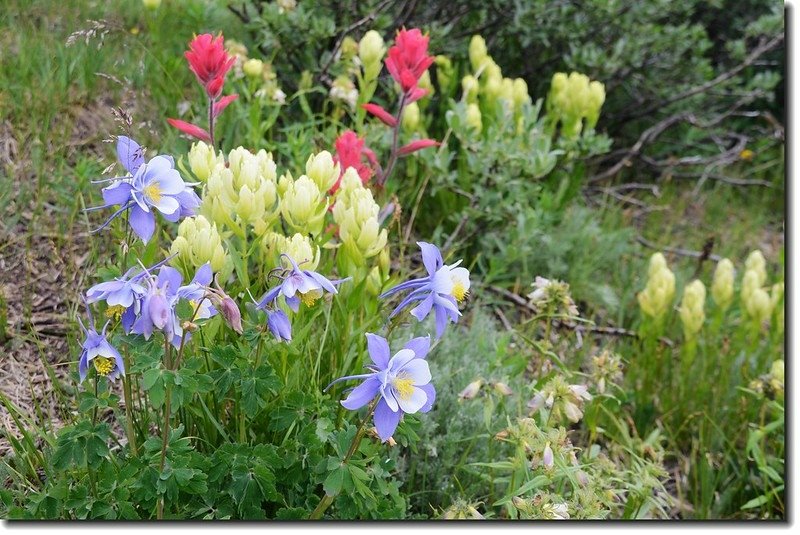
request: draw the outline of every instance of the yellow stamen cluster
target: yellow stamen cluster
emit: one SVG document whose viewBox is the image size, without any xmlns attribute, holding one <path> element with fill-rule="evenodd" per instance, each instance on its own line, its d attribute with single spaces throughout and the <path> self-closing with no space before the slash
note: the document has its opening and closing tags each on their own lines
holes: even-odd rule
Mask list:
<svg viewBox="0 0 800 535">
<path fill-rule="evenodd" d="M 100 356 L 96 356 L 92 361 L 94 365 L 95 369 L 99 375 L 103 376 L 107 376 L 113 371 L 114 367 L 114 363 L 112 359 L 106 357 Z"/>
<path fill-rule="evenodd" d="M 105 312 L 105 316 L 110 319 L 115 319 L 113 320 L 119 321 L 126 308 L 121 305 L 115 305 L 107 308 Z"/>
<path fill-rule="evenodd" d="M 162 195 L 162 191 L 157 183 L 152 183 L 145 187 L 145 193 L 148 198 L 154 203 L 158 203 L 161 199 Z"/>
<path fill-rule="evenodd" d="M 466 298 L 468 296 L 469 292 L 461 281 L 454 280 L 452 289 L 451 294 L 459 303 L 463 302 Z"/>
<path fill-rule="evenodd" d="M 304 294 L 300 294 L 300 298 L 303 303 L 307 306 L 313 306 L 316 301 L 322 296 L 322 290 L 316 289 L 318 290 L 312 290 Z"/>
<path fill-rule="evenodd" d="M 400 397 L 401 399 L 405 400 L 409 399 L 412 395 L 414 390 L 413 381 L 411 378 L 404 377 L 400 378 L 396 378 L 393 382 L 394 389 Z"/>
</svg>

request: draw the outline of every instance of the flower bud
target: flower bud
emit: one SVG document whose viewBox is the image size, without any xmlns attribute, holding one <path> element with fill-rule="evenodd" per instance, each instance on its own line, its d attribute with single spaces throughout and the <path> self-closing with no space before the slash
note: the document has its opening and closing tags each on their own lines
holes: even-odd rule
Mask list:
<svg viewBox="0 0 800 535">
<path fill-rule="evenodd" d="M 159 8 L 161 4 L 161 0 L 143 0 L 143 4 L 146 9 L 155 10 Z"/>
<path fill-rule="evenodd" d="M 452 63 L 448 57 L 443 55 L 438 55 L 435 59 L 435 63 L 437 67 L 437 79 L 440 87 L 446 91 L 450 88 L 454 73 Z"/>
<path fill-rule="evenodd" d="M 370 30 L 364 34 L 358 45 L 358 56 L 364 66 L 380 64 L 386 52 L 386 47 L 382 37 L 376 30 Z"/>
<path fill-rule="evenodd" d="M 516 110 L 520 110 L 525 103 L 529 103 L 531 99 L 529 95 L 527 83 L 522 78 L 518 78 L 513 81 L 512 97 Z"/>
<path fill-rule="evenodd" d="M 295 233 L 291 238 L 285 238 L 276 244 L 278 254 L 286 254 L 305 270 L 314 270 L 318 267 L 320 259 L 320 250 L 318 246 L 314 246 L 309 238 L 299 233 Z M 282 264 L 287 269 L 291 269 L 291 264 L 287 259 L 282 257 Z"/>
<path fill-rule="evenodd" d="M 586 106 L 587 128 L 594 128 L 598 120 L 601 108 L 605 100 L 605 89 L 603 84 L 598 81 L 592 81 L 588 86 L 588 92 Z"/>
<path fill-rule="evenodd" d="M 681 303 L 679 311 L 680 317 L 683 324 L 684 332 L 687 339 L 692 339 L 702 328 L 705 319 L 704 308 L 704 304 L 706 296 L 706 291 L 703 283 L 699 280 L 695 280 L 686 286 Z"/>
<path fill-rule="evenodd" d="M 725 258 L 718 263 L 715 270 L 711 289 L 711 293 L 715 303 L 724 311 L 729 307 L 732 301 L 734 292 L 734 265 L 729 259 Z"/>
<path fill-rule="evenodd" d="M 482 130 L 482 122 L 481 113 L 479 108 L 477 104 L 473 103 L 468 103 L 466 110 L 466 115 L 465 122 L 468 127 L 474 130 L 479 134 Z"/>
<path fill-rule="evenodd" d="M 753 291 L 761 286 L 760 281 L 761 277 L 757 271 L 753 270 L 747 270 L 743 276 L 741 292 L 742 301 L 748 301 Z"/>
<path fill-rule="evenodd" d="M 240 311 L 233 299 L 226 295 L 217 303 L 217 307 L 225 320 L 232 329 L 239 334 L 242 334 L 243 330 L 241 320 L 241 316 Z"/>
<path fill-rule="evenodd" d="M 542 464 L 544 468 L 548 470 L 553 468 L 554 464 L 554 457 L 553 452 L 550 445 L 550 442 L 547 442 L 543 452 Z"/>
<path fill-rule="evenodd" d="M 540 392 L 535 394 L 533 398 L 527 403 L 527 407 L 533 412 L 535 412 L 542 408 L 545 404 L 545 399 L 542 393 Z"/>
<path fill-rule="evenodd" d="M 500 382 L 496 382 L 493 386 L 495 391 L 501 395 L 505 396 L 509 396 L 513 394 L 513 392 L 507 384 Z"/>
<path fill-rule="evenodd" d="M 766 261 L 761 251 L 755 250 L 750 253 L 745 262 L 745 269 L 748 271 L 754 271 L 758 276 L 758 286 L 763 286 L 766 282 L 767 278 L 766 265 Z"/>
<path fill-rule="evenodd" d="M 246 222 L 250 221 L 253 216 L 256 215 L 255 196 L 248 186 L 245 183 L 239 191 L 238 201 L 236 205 L 236 213 L 242 220 Z"/>
<path fill-rule="evenodd" d="M 746 303 L 746 309 L 749 316 L 753 318 L 759 325 L 770 318 L 772 311 L 772 303 L 768 294 L 763 288 L 757 288 L 752 291 Z"/>
<path fill-rule="evenodd" d="M 307 176 L 301 175 L 296 181 L 290 182 L 282 198 L 281 207 L 281 213 L 288 224 L 295 230 L 316 235 L 321 232 L 327 206 L 316 183 Z"/>
<path fill-rule="evenodd" d="M 334 184 L 338 179 L 340 175 L 340 165 L 334 162 L 331 153 L 327 151 L 323 151 L 318 154 L 310 156 L 306 164 L 306 175 L 314 181 L 320 191 L 327 192 Z"/>
<path fill-rule="evenodd" d="M 648 277 L 651 278 L 655 276 L 655 274 L 664 269 L 668 268 L 666 260 L 663 254 L 659 252 L 655 252 L 651 257 L 649 261 L 648 273 Z"/>
<path fill-rule="evenodd" d="M 419 125 L 420 119 L 420 112 L 418 103 L 414 102 L 406 106 L 403 113 L 402 120 L 402 125 L 404 130 L 410 132 L 416 131 Z"/>
<path fill-rule="evenodd" d="M 255 58 L 251 58 L 244 62 L 242 69 L 245 75 L 251 78 L 256 79 L 260 79 L 262 76 L 264 66 L 263 61 Z"/>
<path fill-rule="evenodd" d="M 468 51 L 470 61 L 473 71 L 477 72 L 483 65 L 488 57 L 488 53 L 485 41 L 480 35 L 474 35 L 471 39 Z"/>
<path fill-rule="evenodd" d="M 458 396 L 459 400 L 470 400 L 476 397 L 480 390 L 483 384 L 482 380 L 478 379 L 470 383 L 460 392 Z"/>
<path fill-rule="evenodd" d="M 188 155 L 188 160 L 191 171 L 201 182 L 206 182 L 214 169 L 219 164 L 224 165 L 224 158 L 221 153 L 217 156 L 212 147 L 201 141 L 193 143 Z"/>
<path fill-rule="evenodd" d="M 467 75 L 462 78 L 461 86 L 462 84 L 463 97 L 466 102 L 471 103 L 477 102 L 477 100 L 479 89 L 479 84 L 476 78 L 470 75 Z"/>
</svg>

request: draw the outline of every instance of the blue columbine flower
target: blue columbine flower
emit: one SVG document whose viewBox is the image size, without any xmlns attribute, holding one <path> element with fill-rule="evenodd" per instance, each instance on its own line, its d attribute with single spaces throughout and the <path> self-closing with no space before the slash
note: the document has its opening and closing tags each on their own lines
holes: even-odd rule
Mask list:
<svg viewBox="0 0 800 535">
<path fill-rule="evenodd" d="M 277 299 L 281 296 L 292 311 L 298 312 L 300 303 L 311 306 L 322 296 L 325 291 L 334 294 L 338 293 L 336 286 L 350 278 L 332 281 L 317 272 L 310 270 L 302 270 L 294 260 L 286 254 L 282 254 L 291 264 L 291 269 L 283 270 L 278 276 L 282 281 L 263 296 L 261 300 L 256 303 L 256 309 L 263 310 L 267 313 L 268 327 L 278 341 L 291 341 L 291 325 L 288 317 L 284 312 L 277 308 Z"/>
<path fill-rule="evenodd" d="M 141 302 L 141 314 L 133 325 L 132 332 L 143 335 L 148 341 L 154 330 L 161 330 L 165 336 L 175 347 L 179 347 L 184 334 L 180 319 L 177 314 L 176 308 L 180 299 L 187 300 L 194 310 L 198 310 L 193 319 L 204 319 L 209 318 L 216 314 L 216 310 L 206 298 L 206 287 L 210 284 L 212 277 L 212 272 L 209 264 L 204 264 L 198 270 L 190 285 L 182 286 L 182 278 L 180 272 L 170 266 L 162 266 L 157 277 L 150 276 L 148 288 Z M 186 333 L 187 340 L 191 333 Z"/>
<path fill-rule="evenodd" d="M 120 317 L 124 332 L 129 333 L 137 315 L 139 314 L 141 301 L 146 293 L 145 287 L 140 283 L 143 277 L 151 271 L 168 261 L 171 257 L 160 262 L 148 269 L 142 269 L 137 274 L 137 268 L 131 268 L 123 276 L 110 281 L 100 283 L 91 287 L 86 293 L 86 302 L 89 304 L 100 301 L 105 301 L 108 307 L 106 314 L 110 317 L 116 316 Z"/>
<path fill-rule="evenodd" d="M 82 351 L 79 360 L 79 373 L 81 383 L 85 380 L 90 364 L 92 364 L 98 374 L 112 380 L 120 375 L 124 376 L 125 372 L 123 359 L 116 349 L 109 343 L 106 337 L 106 329 L 109 323 L 106 323 L 101 333 L 97 333 L 92 324 L 90 319 L 90 327 L 88 330 L 79 319 L 80 326 L 84 332 L 86 337 L 82 347 Z"/>
<path fill-rule="evenodd" d="M 155 219 L 154 210 L 159 210 L 167 221 L 176 222 L 182 217 L 193 215 L 200 204 L 200 200 L 189 184 L 185 183 L 176 169 L 172 157 L 167 155 L 159 155 L 144 163 L 143 149 L 134 141 L 124 136 L 119 136 L 117 146 L 118 158 L 129 175 L 112 179 L 112 183 L 101 191 L 106 204 L 89 209 L 94 210 L 118 205 L 120 207 L 96 232 L 109 225 L 111 221 L 130 208 L 130 225 L 134 232 L 147 244 L 155 230 Z"/>
<path fill-rule="evenodd" d="M 267 309 L 266 311 L 267 315 L 268 327 L 271 332 L 279 342 L 284 341 L 290 342 L 292 338 L 291 329 L 291 324 L 288 317 L 284 311 L 279 309 Z"/>
<path fill-rule="evenodd" d="M 469 272 L 466 268 L 458 267 L 462 260 L 450 265 L 445 265 L 439 250 L 435 245 L 424 242 L 417 242 L 422 251 L 423 263 L 429 276 L 404 282 L 382 294 L 379 298 L 385 298 L 402 291 L 412 290 L 391 313 L 390 318 L 395 316 L 405 308 L 416 302 L 421 301 L 410 313 L 419 321 L 423 321 L 433 308 L 435 314 L 436 330 L 437 339 L 441 337 L 449 321 L 456 323 L 461 314 L 457 305 L 464 300 L 469 292 L 470 285 Z"/>
<path fill-rule="evenodd" d="M 413 338 L 391 358 L 387 339 L 367 332 L 368 351 L 373 364 L 366 366 L 372 373 L 343 377 L 333 382 L 325 390 L 337 382 L 352 379 L 365 379 L 363 383 L 353 389 L 345 400 L 341 401 L 342 406 L 351 410 L 357 410 L 379 397 L 374 414 L 374 421 L 378 434 L 383 442 L 387 441 L 393 434 L 403 415 L 430 411 L 435 400 L 436 392 L 431 380 L 431 375 L 428 364 L 425 359 L 430 349 L 430 337 Z"/>
</svg>

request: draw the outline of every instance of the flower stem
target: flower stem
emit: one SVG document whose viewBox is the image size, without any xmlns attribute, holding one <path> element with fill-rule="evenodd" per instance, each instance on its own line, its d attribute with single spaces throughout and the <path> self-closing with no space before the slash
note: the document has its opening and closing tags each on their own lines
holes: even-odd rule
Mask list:
<svg viewBox="0 0 800 535">
<path fill-rule="evenodd" d="M 164 420 L 162 427 L 162 445 L 160 459 L 160 465 L 159 472 L 163 472 L 166 459 L 166 454 L 169 441 L 170 428 L 171 398 L 171 385 L 169 382 L 166 387 L 165 397 Z M 165 335 L 165 368 L 171 369 L 171 344 Z M 157 509 L 157 519 L 163 519 L 164 499 L 163 494 L 158 502 Z"/>
<path fill-rule="evenodd" d="M 208 104 L 208 115 L 209 135 L 210 135 L 212 151 L 216 149 L 214 131 L 214 115 L 213 111 L 214 107 L 214 99 L 209 97 Z"/>
<path fill-rule="evenodd" d="M 392 146 L 389 161 L 386 169 L 378 182 L 378 187 L 383 187 L 388 179 L 396 163 L 398 156 L 399 132 L 402 126 L 402 117 L 406 102 L 406 94 L 403 94 L 400 100 L 398 110 L 396 117 L 396 125 L 394 126 L 393 133 Z"/>
<path fill-rule="evenodd" d="M 365 429 L 365 425 L 372 416 L 377 403 L 373 401 L 370 406 L 367 414 L 360 424 L 356 434 L 345 456 L 341 462 L 341 465 L 346 465 L 359 446 L 364 435 Z M 324 513 L 333 502 L 333 501 L 338 494 L 331 495 L 326 493 L 309 517 L 310 520 L 317 520 L 321 518 Z"/>
</svg>

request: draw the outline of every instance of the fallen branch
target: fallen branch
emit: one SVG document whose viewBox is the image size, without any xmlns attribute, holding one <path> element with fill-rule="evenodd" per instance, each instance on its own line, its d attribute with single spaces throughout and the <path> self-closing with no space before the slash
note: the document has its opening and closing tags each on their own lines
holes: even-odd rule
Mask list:
<svg viewBox="0 0 800 535">
<path fill-rule="evenodd" d="M 581 333 L 589 332 L 590 333 L 608 336 L 620 336 L 625 337 L 640 338 L 639 334 L 634 331 L 622 328 L 591 325 L 564 322 L 556 320 L 557 326 L 562 326 Z M 526 311 L 538 314 L 538 310 L 534 307 L 523 297 L 501 287 L 492 285 L 488 287 L 489 290 L 505 298 Z M 496 306 L 494 310 L 507 330 L 513 330 L 508 320 Z M 676 345 L 673 341 L 665 337 L 660 337 L 659 341 L 671 348 Z"/>
<path fill-rule="evenodd" d="M 681 256 L 696 258 L 707 258 L 717 262 L 723 259 L 719 255 L 713 254 L 707 254 L 703 251 L 697 251 L 667 246 L 660 246 L 650 241 L 639 235 L 637 238 L 637 242 L 647 247 L 660 251 L 664 251 Z"/>
</svg>

